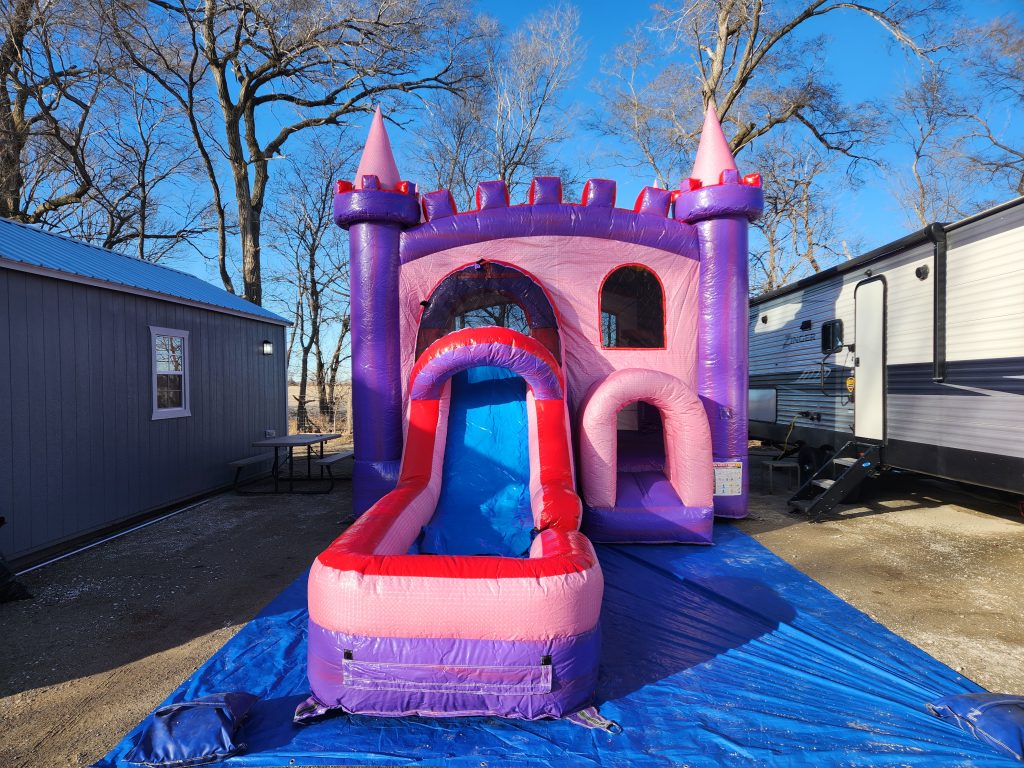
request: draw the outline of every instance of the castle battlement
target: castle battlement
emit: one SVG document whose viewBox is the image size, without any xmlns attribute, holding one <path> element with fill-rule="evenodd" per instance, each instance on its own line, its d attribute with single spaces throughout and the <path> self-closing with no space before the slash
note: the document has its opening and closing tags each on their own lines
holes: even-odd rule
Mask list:
<svg viewBox="0 0 1024 768">
<path fill-rule="evenodd" d="M 686 220 L 684 216 L 675 216 L 675 203 L 681 195 L 698 190 L 705 190 L 703 197 L 717 194 L 712 191 L 722 186 L 736 185 L 759 188 L 761 184 L 760 174 L 753 173 L 740 177 L 738 170 L 722 170 L 717 184 L 706 185 L 698 178 L 686 178 L 679 189 L 669 190 L 653 186 L 643 187 L 632 208 L 616 208 L 616 182 L 608 179 L 590 179 L 584 185 L 580 202 L 571 202 L 563 200 L 561 179 L 557 177 L 535 177 L 531 182 L 527 199 L 524 203 L 513 204 L 506 184 L 501 179 L 478 182 L 475 197 L 475 207 L 460 211 L 450 190 L 442 189 L 419 195 L 416 184 L 404 180 L 396 183 L 392 189 L 382 186 L 379 177 L 371 173 L 361 176 L 359 188 L 347 180 L 336 181 L 335 195 L 346 195 L 363 192 L 383 192 L 406 195 L 418 198 L 422 211 L 422 221 L 427 222 L 481 211 L 531 206 L 566 205 L 597 209 L 613 209 L 623 212 Z"/>
<path fill-rule="evenodd" d="M 760 174 L 740 175 L 713 107 L 709 106 L 691 174 L 674 191 L 646 185 L 639 194 L 632 209 L 616 208 L 616 182 L 608 179 L 590 179 L 585 183 L 579 203 L 564 201 L 561 178 L 552 176 L 537 176 L 531 182 L 526 202 L 513 205 L 507 185 L 502 179 L 478 182 L 474 208 L 460 211 L 450 190 L 442 189 L 419 195 L 415 183 L 401 180 L 379 108 L 375 113 L 354 183 L 340 179 L 335 186 L 335 218 L 339 226 L 346 227 L 360 220 L 384 221 L 409 226 L 482 211 L 529 206 L 568 205 L 591 209 L 612 209 L 616 211 L 692 222 L 714 216 L 719 209 L 724 216 L 745 213 L 751 220 L 760 214 Z M 415 200 L 422 214 L 418 222 L 411 215 L 409 197 Z M 757 193 L 741 193 L 729 187 L 759 188 Z M 676 204 L 680 197 L 685 197 L 684 211 Z"/>
</svg>

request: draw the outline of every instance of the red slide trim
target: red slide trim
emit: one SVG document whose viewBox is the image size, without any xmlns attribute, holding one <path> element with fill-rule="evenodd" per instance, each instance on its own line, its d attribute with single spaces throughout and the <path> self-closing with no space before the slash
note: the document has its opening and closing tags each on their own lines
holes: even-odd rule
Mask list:
<svg viewBox="0 0 1024 768">
<path fill-rule="evenodd" d="M 541 529 L 556 528 L 563 530 L 577 530 L 580 518 L 580 500 L 575 490 L 572 475 L 571 454 L 565 420 L 565 405 L 563 401 L 535 401 L 537 424 L 539 479 L 542 491 L 543 505 L 539 522 Z"/>
<path fill-rule="evenodd" d="M 545 536 L 543 557 L 526 559 L 482 556 L 408 555 L 376 555 L 347 551 L 350 545 L 347 532 L 318 557 L 321 564 L 334 569 L 352 571 L 369 576 L 378 576 L 492 579 L 525 578 L 533 579 L 585 572 L 595 567 L 596 561 L 585 535 L 577 531 L 548 530 L 539 535 Z M 365 514 L 356 525 L 367 518 Z"/>
<path fill-rule="evenodd" d="M 564 393 L 565 382 L 561 367 L 547 348 L 535 339 L 513 330 L 501 327 L 484 327 L 482 328 L 468 328 L 448 334 L 431 344 L 420 356 L 414 365 L 410 375 L 409 391 L 411 392 L 416 378 L 425 367 L 436 358 L 458 348 L 479 344 L 494 343 L 515 347 L 541 360 L 553 371 Z"/>
</svg>

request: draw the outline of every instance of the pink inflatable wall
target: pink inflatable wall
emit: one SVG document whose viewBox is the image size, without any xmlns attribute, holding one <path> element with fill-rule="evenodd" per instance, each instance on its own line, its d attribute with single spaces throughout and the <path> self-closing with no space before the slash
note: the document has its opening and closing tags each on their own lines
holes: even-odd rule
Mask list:
<svg viewBox="0 0 1024 768">
<path fill-rule="evenodd" d="M 401 361 L 402 379 L 406 383 L 414 361 L 417 331 L 423 308 L 421 302 L 428 298 L 436 285 L 449 273 L 482 259 L 507 263 L 530 274 L 547 291 L 559 316 L 563 347 L 563 365 L 568 382 L 570 408 L 574 415 L 590 387 L 613 371 L 631 368 L 652 368 L 667 372 L 694 388 L 696 371 L 697 260 L 647 246 L 587 237 L 536 236 L 488 241 L 445 250 L 405 264 L 401 267 L 399 312 L 402 355 Z M 664 349 L 601 349 L 600 292 L 605 277 L 620 265 L 642 264 L 659 278 L 665 294 L 666 345 Z M 408 399 L 407 388 L 402 392 L 405 403 Z"/>
</svg>

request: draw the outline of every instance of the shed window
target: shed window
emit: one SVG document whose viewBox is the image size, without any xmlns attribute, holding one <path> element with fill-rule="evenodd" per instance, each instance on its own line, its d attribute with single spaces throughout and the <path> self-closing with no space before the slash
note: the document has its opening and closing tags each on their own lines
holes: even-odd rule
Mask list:
<svg viewBox="0 0 1024 768">
<path fill-rule="evenodd" d="M 189 344 L 189 335 L 188 331 L 151 327 L 153 383 L 153 419 L 176 418 L 190 415 L 188 364 Z"/>
<path fill-rule="evenodd" d="M 627 265 L 614 270 L 605 280 L 601 290 L 600 303 L 600 315 L 602 346 L 606 348 L 637 348 L 656 349 L 665 347 L 664 308 L 664 295 L 660 281 L 652 271 L 640 265 Z"/>
</svg>

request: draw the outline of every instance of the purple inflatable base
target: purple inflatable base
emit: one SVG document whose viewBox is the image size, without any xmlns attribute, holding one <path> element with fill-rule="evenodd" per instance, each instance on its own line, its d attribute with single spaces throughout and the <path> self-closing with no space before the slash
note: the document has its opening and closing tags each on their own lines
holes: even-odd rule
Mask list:
<svg viewBox="0 0 1024 768">
<path fill-rule="evenodd" d="M 652 471 L 618 472 L 616 503 L 614 509 L 585 507 L 582 531 L 595 543 L 675 543 L 712 544 L 714 519 L 712 506 L 686 506 L 680 499 L 662 472 Z"/>
<path fill-rule="evenodd" d="M 746 492 L 741 495 L 735 496 L 716 496 L 714 499 L 714 516 L 718 518 L 729 519 L 743 519 L 749 516 L 749 511 L 748 496 Z"/>
<path fill-rule="evenodd" d="M 749 515 L 749 467 L 748 456 L 745 454 L 741 456 L 720 457 L 716 456 L 714 462 L 719 463 L 724 462 L 741 464 L 741 493 L 733 495 L 714 495 L 714 515 L 719 518 L 730 519 L 743 519 Z"/>
<path fill-rule="evenodd" d="M 354 636 L 322 628 L 310 620 L 308 643 L 308 674 L 317 716 L 335 708 L 351 713 L 390 717 L 417 715 L 431 717 L 493 716 L 533 720 L 565 717 L 592 704 L 597 681 L 600 646 L 599 626 L 580 635 L 543 641 L 501 641 L 442 638 L 397 638 Z"/>
<path fill-rule="evenodd" d="M 353 511 L 356 518 L 362 514 L 385 495 L 396 487 L 401 465 L 401 461 L 379 462 L 363 461 L 356 459 L 353 463 L 352 471 L 353 499 Z"/>
</svg>

